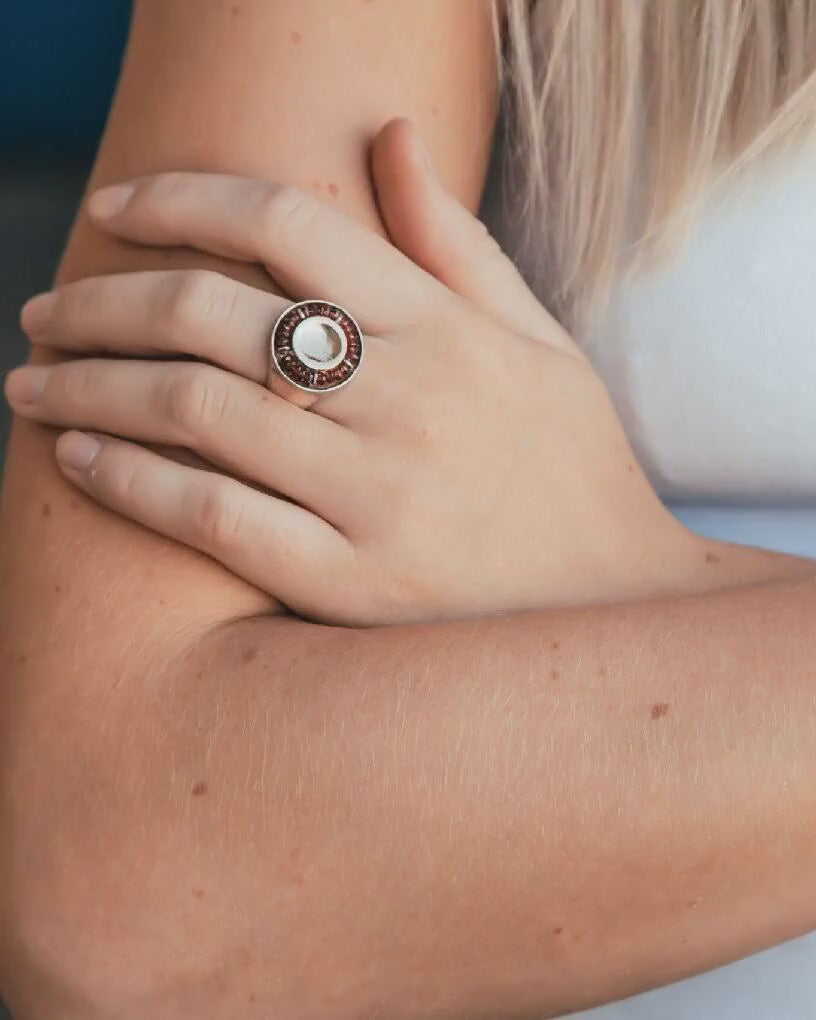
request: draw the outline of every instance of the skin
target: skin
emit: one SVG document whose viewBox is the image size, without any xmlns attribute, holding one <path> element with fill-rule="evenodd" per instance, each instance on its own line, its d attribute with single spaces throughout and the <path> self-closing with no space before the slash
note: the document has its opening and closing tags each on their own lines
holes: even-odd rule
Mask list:
<svg viewBox="0 0 816 1020">
<path fill-rule="evenodd" d="M 354 308 L 366 333 L 366 356 L 352 385 L 316 398 L 309 413 L 267 388 L 269 329 L 288 304 L 215 274 L 158 272 L 89 279 L 36 298 L 22 313 L 31 339 L 64 351 L 95 341 L 119 356 L 144 352 L 146 337 L 155 353 L 184 354 L 228 365 L 233 373 L 199 362 L 87 358 L 52 367 L 23 367 L 7 378 L 6 393 L 17 413 L 41 422 L 95 428 L 97 436 L 67 435 L 56 447 L 65 476 L 115 511 L 209 554 L 304 617 L 347 627 L 468 617 L 535 607 L 640 598 L 700 586 L 697 542 L 661 505 L 640 471 L 604 387 L 577 348 L 539 304 L 478 222 L 438 187 L 427 189 L 441 207 L 450 202 L 450 229 L 456 236 L 458 273 L 490 277 L 489 302 L 474 285 L 453 292 L 405 258 L 390 244 L 299 191 L 238 177 L 173 174 L 144 179 L 93 195 L 91 213 L 106 230 L 143 244 L 198 246 L 237 258 L 259 258 L 293 295 L 324 294 Z M 231 480 L 116 440 L 113 436 L 187 447 L 233 475 Z M 382 143 L 403 146 L 426 175 L 424 155 L 408 124 L 394 123 Z M 293 390 L 273 370 L 268 379 L 277 390 Z M 562 542 L 567 522 L 581 542 Z M 384 206 L 391 197 L 386 186 L 377 192 Z M 561 504 L 548 499 L 555 486 Z"/>
<path fill-rule="evenodd" d="M 2 847 L 3 987 L 20 1017 L 332 1016 L 529 1015 L 563 1010 L 700 969 L 812 927 L 816 913 L 812 868 L 814 797 L 813 583 L 805 580 L 640 604 L 528 613 L 500 619 L 356 631 L 266 616 L 267 601 L 197 558 L 77 502 L 26 463 L 20 433 L 45 448 L 35 430 L 17 430 L 4 506 L 2 568 L 15 599 L 3 596 L 0 648 L 4 657 L 2 824 L 14 836 Z M 775 558 L 700 544 L 699 569 L 726 580 L 773 577 L 795 568 Z M 64 501 L 39 515 L 29 512 L 46 491 Z"/>
</svg>

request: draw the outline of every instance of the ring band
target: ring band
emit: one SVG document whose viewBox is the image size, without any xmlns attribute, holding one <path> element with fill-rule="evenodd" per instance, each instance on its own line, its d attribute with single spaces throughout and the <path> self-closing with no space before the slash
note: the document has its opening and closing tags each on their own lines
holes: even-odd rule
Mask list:
<svg viewBox="0 0 816 1020">
<path fill-rule="evenodd" d="M 343 308 L 333 303 L 317 300 L 307 300 L 291 305 L 277 320 L 271 334 L 271 360 L 276 370 L 287 382 L 301 390 L 311 393 L 324 393 L 338 389 L 349 382 L 361 364 L 363 353 L 363 334 L 353 317 Z"/>
</svg>

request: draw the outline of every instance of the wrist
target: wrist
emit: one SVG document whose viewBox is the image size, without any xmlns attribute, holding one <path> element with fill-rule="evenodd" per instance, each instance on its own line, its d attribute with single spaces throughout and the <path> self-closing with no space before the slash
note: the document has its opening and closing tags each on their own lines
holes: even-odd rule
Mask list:
<svg viewBox="0 0 816 1020">
<path fill-rule="evenodd" d="M 662 553 L 659 562 L 659 587 L 663 589 L 656 596 L 698 594 L 732 587 L 748 586 L 798 580 L 816 575 L 816 562 L 772 551 L 714 540 L 692 532 L 666 511 L 669 521 L 664 523 L 660 538 Z"/>
<path fill-rule="evenodd" d="M 697 567 L 692 579 L 697 581 L 700 589 L 707 590 L 727 587 L 764 584 L 798 580 L 816 575 L 816 562 L 810 560 L 772 551 L 708 539 L 702 536 L 692 535 L 697 548 Z"/>
</svg>

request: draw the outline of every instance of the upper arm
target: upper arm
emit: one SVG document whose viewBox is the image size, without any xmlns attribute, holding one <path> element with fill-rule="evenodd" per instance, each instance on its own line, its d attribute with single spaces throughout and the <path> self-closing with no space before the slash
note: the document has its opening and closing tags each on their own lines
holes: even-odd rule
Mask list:
<svg viewBox="0 0 816 1020">
<path fill-rule="evenodd" d="M 138 3 L 121 83 L 93 175 L 92 186 L 134 175 L 168 169 L 206 169 L 265 177 L 306 187 L 377 229 L 381 229 L 368 181 L 367 150 L 372 135 L 392 116 L 412 117 L 427 141 L 445 183 L 472 207 L 479 201 L 496 103 L 491 22 L 487 0 L 335 0 L 210 0 L 164 0 Z M 202 628 L 267 607 L 268 600 L 208 560 L 99 509 L 66 484 L 53 466 L 55 432 L 17 421 L 9 451 L 0 524 L 0 654 L 8 663 L 39 658 L 45 649 L 67 669 L 122 674 L 130 663 L 145 668 L 145 654 L 168 655 Z M 97 235 L 80 212 L 60 273 L 62 279 L 169 263 L 192 265 L 192 254 L 137 251 Z M 195 256 L 195 264 L 205 262 L 264 287 L 271 283 L 262 271 Z"/>
</svg>

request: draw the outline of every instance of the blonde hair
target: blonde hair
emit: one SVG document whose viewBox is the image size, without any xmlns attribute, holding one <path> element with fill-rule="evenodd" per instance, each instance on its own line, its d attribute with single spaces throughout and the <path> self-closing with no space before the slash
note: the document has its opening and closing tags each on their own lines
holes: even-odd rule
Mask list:
<svg viewBox="0 0 816 1020">
<path fill-rule="evenodd" d="M 718 175 L 734 171 L 773 148 L 800 137 L 816 118 L 816 0 L 497 0 L 504 29 L 506 81 L 511 110 L 513 163 L 525 167 L 521 207 L 531 262 L 551 311 L 572 329 L 603 295 L 618 271 L 662 251 L 688 224 L 699 198 Z"/>
</svg>

